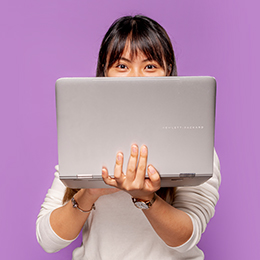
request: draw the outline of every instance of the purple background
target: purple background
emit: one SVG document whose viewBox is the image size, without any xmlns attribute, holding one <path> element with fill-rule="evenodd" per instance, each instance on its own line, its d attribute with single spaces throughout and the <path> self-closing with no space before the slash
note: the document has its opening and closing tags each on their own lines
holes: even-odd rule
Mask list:
<svg viewBox="0 0 260 260">
<path fill-rule="evenodd" d="M 115 0 L 75 1 L 57 0 L 33 1 L 8 0 L 0 2 L 0 28 L 1 40 L 0 44 L 1 82 L 0 106 L 1 124 L 0 144 L 1 158 L 0 168 L 1 174 L 1 212 L 0 216 L 1 234 L 0 250 L 2 259 L 71 259 L 71 252 L 75 246 L 80 244 L 79 240 L 69 247 L 53 255 L 45 253 L 37 243 L 35 236 L 35 222 L 40 206 L 53 179 L 54 167 L 57 163 L 57 153 L 54 85 L 57 78 L 64 76 L 94 76 L 99 45 L 105 32 L 112 21 L 122 15 L 142 13 L 155 19 L 165 27 L 172 39 L 176 53 L 179 75 L 211 75 L 216 77 L 218 84 L 216 130 L 216 148 L 221 161 L 222 173 L 222 184 L 220 190 L 220 200 L 216 208 L 216 214 L 209 224 L 199 245 L 204 251 L 207 259 L 260 259 L 259 246 L 260 226 L 259 222 L 260 206 L 259 172 L 260 122 L 259 117 L 260 105 L 259 72 L 260 68 L 259 1 L 229 0 L 210 1 L 206 0 L 164 0 L 133 0 L 129 1 Z"/>
</svg>

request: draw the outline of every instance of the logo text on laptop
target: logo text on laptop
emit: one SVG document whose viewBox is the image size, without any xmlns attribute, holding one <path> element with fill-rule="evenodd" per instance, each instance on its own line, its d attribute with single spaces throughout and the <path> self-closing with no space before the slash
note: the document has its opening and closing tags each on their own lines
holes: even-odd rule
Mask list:
<svg viewBox="0 0 260 260">
<path fill-rule="evenodd" d="M 167 130 L 176 130 L 185 129 L 189 130 L 198 129 L 204 129 L 204 126 L 163 126 L 162 129 Z"/>
</svg>

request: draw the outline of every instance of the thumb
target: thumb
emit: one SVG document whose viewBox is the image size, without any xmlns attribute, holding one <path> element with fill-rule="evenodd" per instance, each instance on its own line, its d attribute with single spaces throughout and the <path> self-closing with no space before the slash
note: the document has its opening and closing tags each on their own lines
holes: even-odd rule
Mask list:
<svg viewBox="0 0 260 260">
<path fill-rule="evenodd" d="M 152 165 L 149 165 L 148 168 L 148 175 L 152 184 L 154 188 L 158 188 L 159 190 L 160 186 L 160 182 L 161 182 L 159 173 L 158 172 Z"/>
</svg>

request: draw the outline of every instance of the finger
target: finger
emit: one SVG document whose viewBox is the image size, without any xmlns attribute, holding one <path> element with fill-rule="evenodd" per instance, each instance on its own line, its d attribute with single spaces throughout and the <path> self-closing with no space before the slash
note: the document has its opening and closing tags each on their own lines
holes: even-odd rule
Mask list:
<svg viewBox="0 0 260 260">
<path fill-rule="evenodd" d="M 157 170 L 151 165 L 149 165 L 148 168 L 148 174 L 150 181 L 150 185 L 151 185 L 153 190 L 155 191 L 159 189 L 161 185 L 161 181 L 160 176 Z"/>
<path fill-rule="evenodd" d="M 147 164 L 148 150 L 146 146 L 142 146 L 140 150 L 140 154 L 139 161 L 136 173 L 136 181 L 138 181 L 140 185 L 143 185 L 145 177 Z"/>
<path fill-rule="evenodd" d="M 118 183 L 122 183 L 124 179 L 123 168 L 123 154 L 120 152 L 119 152 L 116 157 L 116 162 L 114 170 L 114 178 Z"/>
<path fill-rule="evenodd" d="M 126 173 L 126 177 L 127 181 L 132 182 L 134 181 L 136 174 L 136 170 L 138 158 L 138 146 L 135 144 L 131 146 L 131 153 L 129 159 L 127 168 Z"/>
<path fill-rule="evenodd" d="M 117 187 L 117 183 L 115 179 L 111 178 L 108 173 L 108 171 L 104 166 L 102 169 L 102 177 L 104 182 L 108 185 L 115 187 Z"/>
</svg>

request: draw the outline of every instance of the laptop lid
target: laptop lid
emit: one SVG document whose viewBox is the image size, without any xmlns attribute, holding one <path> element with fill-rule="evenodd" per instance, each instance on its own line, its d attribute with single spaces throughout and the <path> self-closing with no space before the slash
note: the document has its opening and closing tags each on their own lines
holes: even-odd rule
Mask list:
<svg viewBox="0 0 260 260">
<path fill-rule="evenodd" d="M 102 166 L 106 166 L 112 177 L 117 151 L 123 152 L 125 158 L 124 167 L 125 171 L 130 153 L 131 144 L 136 143 L 140 148 L 144 143 L 148 148 L 148 164 L 152 164 L 159 171 L 161 178 L 161 185 L 167 187 L 185 185 L 197 185 L 205 181 L 212 176 L 213 168 L 214 134 L 216 87 L 215 79 L 211 77 L 179 77 L 105 78 L 62 78 L 57 80 L 56 85 L 57 128 L 58 132 L 58 154 L 60 179 L 68 186 L 72 188 L 93 188 L 110 187 L 103 182 L 101 175 Z"/>
</svg>

